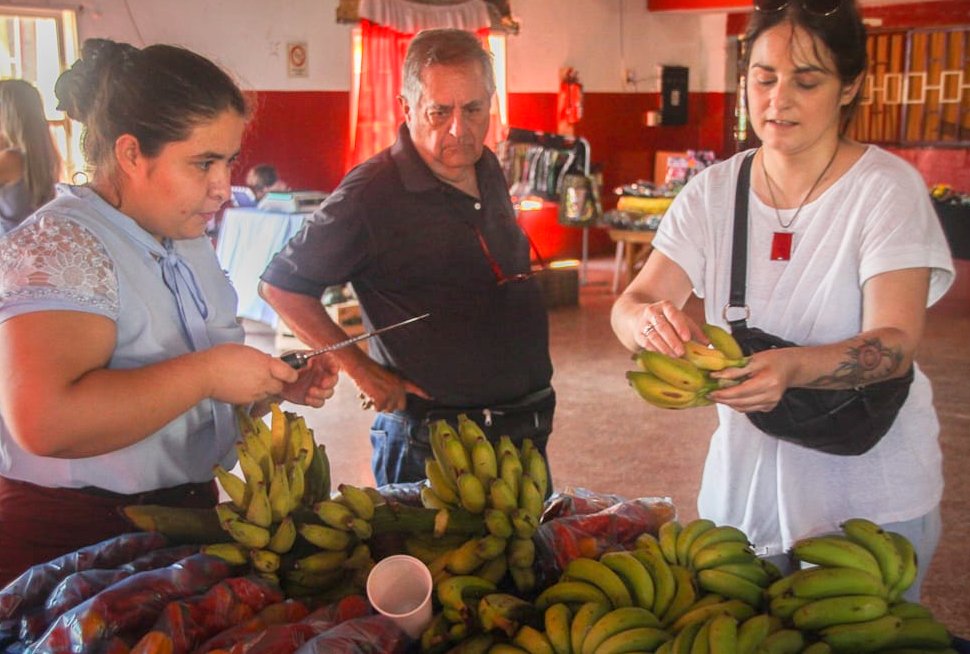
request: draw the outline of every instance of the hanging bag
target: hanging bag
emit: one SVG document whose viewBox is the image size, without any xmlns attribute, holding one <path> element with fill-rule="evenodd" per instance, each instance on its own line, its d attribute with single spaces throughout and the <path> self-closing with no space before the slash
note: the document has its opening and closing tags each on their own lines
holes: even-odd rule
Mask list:
<svg viewBox="0 0 970 654">
<path fill-rule="evenodd" d="M 568 173 L 563 176 L 559 200 L 558 221 L 561 225 L 573 227 L 585 227 L 594 224 L 601 218 L 602 212 L 598 188 L 593 176 L 576 173 Z"/>
<path fill-rule="evenodd" d="M 746 413 L 747 418 L 761 431 L 777 438 L 809 448 L 836 455 L 861 455 L 871 449 L 888 431 L 907 397 L 914 374 L 912 365 L 904 376 L 851 389 L 837 390 L 789 388 L 772 411 Z M 727 322 L 746 356 L 767 349 L 797 347 L 794 343 L 747 325 L 749 311 L 745 304 L 747 260 L 748 200 L 752 154 L 745 158 L 738 178 L 733 236 L 730 297 L 725 313 L 731 308 L 744 309 L 744 318 Z"/>
</svg>

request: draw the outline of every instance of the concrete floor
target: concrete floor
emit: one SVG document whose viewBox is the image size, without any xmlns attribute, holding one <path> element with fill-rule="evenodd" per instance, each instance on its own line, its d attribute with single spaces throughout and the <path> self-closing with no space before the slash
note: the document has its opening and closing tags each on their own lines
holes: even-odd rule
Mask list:
<svg viewBox="0 0 970 654">
<path fill-rule="evenodd" d="M 683 521 L 696 518 L 696 497 L 708 441 L 717 421 L 713 407 L 674 412 L 655 409 L 638 398 L 625 382 L 624 371 L 631 369 L 630 354 L 619 345 L 609 326 L 609 311 L 615 296 L 611 292 L 612 258 L 591 260 L 586 284 L 581 287 L 579 306 L 556 308 L 550 312 L 550 337 L 558 404 L 549 457 L 556 488 L 579 487 L 630 497 L 670 497 Z M 929 312 L 925 340 L 917 359 L 933 382 L 942 428 L 946 485 L 942 508 L 944 533 L 924 586 L 924 601 L 955 634 L 970 638 L 970 570 L 966 561 L 970 550 L 970 437 L 970 394 L 961 374 L 970 367 L 970 349 L 965 342 L 970 330 L 970 262 L 961 261 L 957 286 Z M 357 484 L 374 484 L 369 465 L 370 450 L 368 432 L 373 413 L 361 410 L 355 386 L 348 378 L 342 379 L 332 400 L 320 411 L 288 406 L 306 417 L 319 442 L 326 442 L 336 481 Z M 272 351 L 274 339 L 265 326 L 249 323 L 250 343 Z M 691 302 L 688 309 L 700 317 L 699 304 Z"/>
</svg>

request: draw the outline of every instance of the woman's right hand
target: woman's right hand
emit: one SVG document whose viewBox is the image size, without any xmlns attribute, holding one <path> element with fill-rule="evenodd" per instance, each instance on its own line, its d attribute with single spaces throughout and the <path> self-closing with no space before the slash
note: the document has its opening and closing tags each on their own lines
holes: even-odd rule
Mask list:
<svg viewBox="0 0 970 654">
<path fill-rule="evenodd" d="M 640 347 L 674 357 L 681 357 L 684 353 L 684 342 L 694 339 L 706 344 L 707 340 L 697 323 L 678 307 L 668 300 L 662 300 L 655 302 L 643 304 L 633 324 L 634 330 L 633 339 Z"/>
<path fill-rule="evenodd" d="M 280 359 L 249 346 L 225 342 L 199 354 L 205 358 L 205 369 L 208 379 L 209 396 L 214 399 L 232 404 L 244 405 L 278 395 L 283 391 L 284 384 L 294 383 L 298 377 L 298 372 Z"/>
<path fill-rule="evenodd" d="M 634 352 L 644 348 L 677 357 L 684 354 L 683 343 L 693 337 L 703 342 L 707 342 L 697 325 L 681 310 L 692 292 L 692 286 L 689 278 L 682 268 L 661 252 L 654 250 L 641 270 L 613 305 L 611 313 L 611 324 L 615 333 L 623 345 Z"/>
</svg>

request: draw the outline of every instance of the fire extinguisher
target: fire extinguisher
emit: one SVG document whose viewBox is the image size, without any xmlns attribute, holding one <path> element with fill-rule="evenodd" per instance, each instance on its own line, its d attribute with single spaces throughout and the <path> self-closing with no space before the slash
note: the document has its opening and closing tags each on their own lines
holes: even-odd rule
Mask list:
<svg viewBox="0 0 970 654">
<path fill-rule="evenodd" d="M 559 95 L 559 119 L 570 125 L 575 125 L 582 118 L 583 110 L 583 87 L 579 80 L 578 73 L 574 68 L 565 68 L 562 74 Z"/>
</svg>

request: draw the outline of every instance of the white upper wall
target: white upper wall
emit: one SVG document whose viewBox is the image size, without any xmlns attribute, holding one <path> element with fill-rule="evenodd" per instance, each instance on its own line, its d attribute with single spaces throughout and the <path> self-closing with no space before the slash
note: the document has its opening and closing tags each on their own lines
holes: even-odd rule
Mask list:
<svg viewBox="0 0 970 654">
<path fill-rule="evenodd" d="M 724 91 L 726 14 L 688 13 L 651 13 L 646 10 L 646 0 L 513 0 L 513 12 L 522 25 L 519 35 L 509 38 L 509 89 L 514 92 L 555 92 L 558 88 L 560 67 L 576 68 L 585 90 L 593 92 L 658 91 L 659 79 L 657 67 L 665 64 L 690 67 L 689 87 L 691 91 Z M 626 70 L 632 71 L 636 84 L 624 84 Z"/>
<path fill-rule="evenodd" d="M 349 91 L 351 66 L 351 27 L 335 21 L 336 0 L 85 0 L 78 5 L 58 0 L 18 0 L 16 6 L 83 8 L 78 17 L 79 38 L 102 37 L 141 45 L 164 42 L 185 46 L 210 58 L 232 72 L 245 89 Z M 508 38 L 508 71 L 510 92 L 556 92 L 561 67 L 575 67 L 587 92 L 657 91 L 657 66 L 678 65 L 690 67 L 690 91 L 723 91 L 725 83 L 725 14 L 662 14 L 646 12 L 646 0 L 513 0 L 513 12 L 521 23 L 520 34 Z M 307 78 L 288 78 L 286 60 L 287 42 L 306 42 L 309 53 Z M 623 72 L 630 68 L 637 79 L 636 84 L 624 84 Z"/>
</svg>

